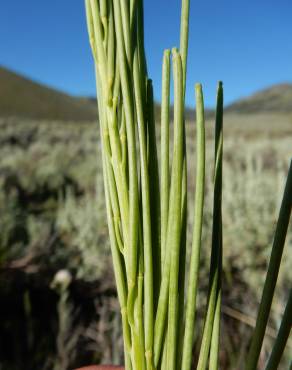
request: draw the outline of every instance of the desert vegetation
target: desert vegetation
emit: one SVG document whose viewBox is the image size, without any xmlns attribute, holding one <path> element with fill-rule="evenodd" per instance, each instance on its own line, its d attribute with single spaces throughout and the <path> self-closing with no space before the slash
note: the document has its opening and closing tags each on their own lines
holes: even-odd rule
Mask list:
<svg viewBox="0 0 292 370">
<path fill-rule="evenodd" d="M 0 326 L 1 340 L 0 362 L 3 369 L 48 369 L 63 365 L 56 355 L 66 358 L 69 367 L 98 361 L 120 363 L 122 359 L 121 325 L 110 256 L 101 170 L 99 133 L 95 122 L 77 122 L 35 121 L 15 118 L 1 120 L 0 140 L 1 144 L 0 174 L 1 272 L 1 322 Z M 222 301 L 224 345 L 220 352 L 220 359 L 225 369 L 241 369 L 262 289 L 276 221 L 290 158 L 289 154 L 292 146 L 292 118 L 284 114 L 271 115 L 262 112 L 250 115 L 225 114 L 223 205 L 224 243 L 223 273 L 224 285 Z M 208 261 L 210 251 L 212 214 L 212 194 L 211 190 L 214 122 L 211 118 L 206 123 L 206 197 L 198 305 L 198 316 L 202 317 L 208 280 Z M 263 368 L 280 323 L 291 280 L 291 254 L 292 232 L 290 224 L 270 320 L 258 369 Z M 62 333 L 64 339 L 74 337 L 74 344 L 65 348 L 57 344 L 58 332 L 60 337 L 58 306 L 60 290 L 50 287 L 56 273 L 65 268 L 72 276 L 64 306 L 68 320 Z M 188 158 L 194 157 L 195 148 L 195 122 L 190 120 L 187 124 Z M 289 341 L 279 369 L 287 369 L 291 354 L 291 341 Z M 195 162 L 188 162 L 190 185 L 195 182 Z M 190 187 L 190 197 L 195 192 Z M 195 357 L 200 349 L 195 348 Z"/>
</svg>

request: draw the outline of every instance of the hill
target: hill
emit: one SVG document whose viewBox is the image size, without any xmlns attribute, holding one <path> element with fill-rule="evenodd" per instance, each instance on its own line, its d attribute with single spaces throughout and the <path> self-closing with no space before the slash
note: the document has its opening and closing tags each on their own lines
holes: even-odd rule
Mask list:
<svg viewBox="0 0 292 370">
<path fill-rule="evenodd" d="M 246 98 L 241 99 L 230 105 L 226 108 L 226 112 L 230 112 L 243 114 L 256 113 L 272 112 L 277 113 L 292 113 L 292 84 L 279 84 L 260 91 Z"/>
<path fill-rule="evenodd" d="M 45 86 L 20 75 L 10 71 L 6 68 L 0 67 L 0 117 L 15 116 L 23 118 L 58 120 L 66 121 L 68 120 L 79 121 L 92 120 L 96 119 L 96 105 L 91 99 L 74 97 Z"/>
<path fill-rule="evenodd" d="M 0 66 L 0 117 L 14 116 L 24 118 L 55 120 L 68 121 L 80 121 L 95 120 L 97 115 L 96 102 L 94 97 L 74 97 L 49 87 L 43 85 Z M 279 84 L 258 92 L 246 98 L 241 99 L 231 104 L 224 109 L 226 113 L 246 114 L 257 113 L 292 113 L 292 84 Z M 195 112 L 193 108 L 186 107 L 185 116 L 187 120 L 193 120 L 195 116 Z M 158 120 L 160 116 L 160 103 L 155 103 L 155 114 Z M 207 118 L 213 118 L 215 112 L 211 110 L 206 110 L 205 114 Z M 170 115 L 173 116 L 173 107 L 171 107 Z"/>
</svg>

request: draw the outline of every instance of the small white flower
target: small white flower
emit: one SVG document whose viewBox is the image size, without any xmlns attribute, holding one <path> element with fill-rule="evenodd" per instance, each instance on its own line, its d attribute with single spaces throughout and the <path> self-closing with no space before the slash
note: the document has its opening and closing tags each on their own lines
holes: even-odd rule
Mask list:
<svg viewBox="0 0 292 370">
<path fill-rule="evenodd" d="M 67 288 L 70 284 L 72 280 L 72 276 L 69 270 L 63 269 L 61 270 L 59 270 L 55 275 L 52 282 L 51 286 L 53 289 L 56 288 Z"/>
</svg>

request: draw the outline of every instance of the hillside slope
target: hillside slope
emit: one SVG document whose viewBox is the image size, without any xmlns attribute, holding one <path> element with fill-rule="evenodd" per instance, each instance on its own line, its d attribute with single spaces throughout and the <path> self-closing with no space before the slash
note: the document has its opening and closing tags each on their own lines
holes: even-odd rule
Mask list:
<svg viewBox="0 0 292 370">
<path fill-rule="evenodd" d="M 58 120 L 66 121 L 71 120 L 77 121 L 92 120 L 96 119 L 96 104 L 89 99 L 83 98 L 76 98 L 40 84 L 29 79 L 21 76 L 0 66 L 0 117 L 15 116 L 23 118 Z"/>
<path fill-rule="evenodd" d="M 241 99 L 230 105 L 226 108 L 226 112 L 231 112 L 244 114 L 249 113 L 262 113 L 266 112 L 285 113 L 292 113 L 292 84 L 286 84 L 281 84 L 275 85 L 271 87 L 260 91 L 246 98 Z"/>
<path fill-rule="evenodd" d="M 78 121 L 95 120 L 97 116 L 97 112 L 95 98 L 85 97 L 74 97 L 43 85 L 0 66 L 0 117 L 6 117 L 13 116 L 25 118 L 70 121 Z M 224 109 L 226 113 L 246 114 L 259 113 L 292 113 L 292 84 L 279 84 L 258 92 L 246 98 L 241 99 L 231 104 Z M 195 116 L 195 110 L 187 107 L 185 113 L 186 120 L 193 120 Z M 155 103 L 155 115 L 159 121 L 160 116 L 160 103 Z M 214 111 L 210 110 L 205 111 L 206 118 L 212 118 L 214 115 Z M 173 106 L 170 109 L 170 115 L 173 116 Z"/>
</svg>

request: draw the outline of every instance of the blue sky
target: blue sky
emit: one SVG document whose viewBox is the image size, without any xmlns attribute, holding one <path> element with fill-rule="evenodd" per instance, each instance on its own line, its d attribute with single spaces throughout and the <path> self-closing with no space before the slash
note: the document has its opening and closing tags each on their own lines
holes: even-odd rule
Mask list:
<svg viewBox="0 0 292 370">
<path fill-rule="evenodd" d="M 226 104 L 272 84 L 292 81 L 292 0 L 247 0 L 243 1 L 227 0 L 191 0 L 190 32 L 187 87 L 187 105 L 193 105 L 193 86 L 195 82 L 202 82 L 204 87 L 206 106 L 214 106 L 217 79 L 223 80 L 225 88 L 225 100 Z M 88 44 L 83 0 L 16 0 L 2 2 L 0 16 L 0 64 L 44 83 L 75 95 L 95 95 L 95 87 L 92 58 Z M 153 79 L 156 99 L 160 100 L 161 61 L 163 49 L 179 45 L 180 0 L 145 0 L 145 38 L 149 75 Z"/>
</svg>

